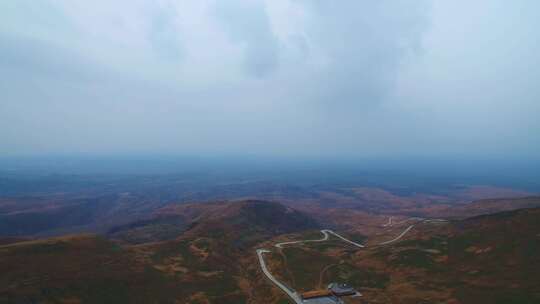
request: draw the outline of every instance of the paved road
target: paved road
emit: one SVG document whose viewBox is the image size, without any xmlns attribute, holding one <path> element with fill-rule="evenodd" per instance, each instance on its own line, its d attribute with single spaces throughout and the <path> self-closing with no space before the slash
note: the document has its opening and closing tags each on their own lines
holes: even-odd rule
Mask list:
<svg viewBox="0 0 540 304">
<path fill-rule="evenodd" d="M 365 247 L 364 245 L 357 243 L 347 239 L 344 237 L 330 230 L 321 230 L 321 232 L 326 233 L 324 232 L 332 234 L 337 237 L 344 241 L 357 247 L 361 248 Z"/>
<path fill-rule="evenodd" d="M 413 217 L 394 224 L 398 225 L 406 222 L 412 220 L 416 220 L 420 221 L 418 223 L 426 222 L 427 223 L 445 223 L 449 221 L 442 219 L 426 219 L 417 217 Z M 400 239 L 415 226 L 413 225 L 415 224 L 408 226 L 404 231 L 395 238 L 391 240 L 380 243 L 377 245 L 386 245 L 394 242 L 399 240 Z M 390 216 L 389 223 L 391 226 L 391 218 Z"/>
<path fill-rule="evenodd" d="M 329 237 L 329 233 L 339 238 L 344 241 L 357 247 L 361 248 L 365 247 L 364 245 L 354 242 L 346 238 L 331 230 L 324 229 L 326 230 L 321 230 L 322 235 L 324 236 L 320 239 L 312 240 L 305 240 L 293 241 L 278 243 L 274 246 L 280 248 L 281 248 L 285 245 L 289 245 L 296 244 L 312 242 L 320 242 L 327 241 Z"/>
<path fill-rule="evenodd" d="M 429 221 L 423 218 L 417 217 L 410 217 L 412 218 L 408 218 L 402 221 L 401 221 L 393 224 L 398 225 L 411 221 L 418 221 L 420 222 L 425 221 Z"/>
<path fill-rule="evenodd" d="M 279 288 L 283 291 L 293 300 L 295 304 L 303 304 L 303 301 L 298 293 L 277 280 L 269 271 L 264 260 L 263 254 L 271 251 L 264 249 L 256 249 L 257 254 L 261 268 L 266 277 Z M 334 235 L 345 242 L 360 248 L 364 248 L 364 245 L 354 242 L 346 238 L 331 230 L 324 229 L 320 231 L 323 235 L 322 239 L 308 240 L 301 240 L 277 243 L 274 246 L 278 248 L 283 248 L 283 246 L 288 245 L 312 242 L 322 242 L 328 240 L 330 234 Z M 397 241 L 400 239 L 414 227 L 414 225 L 410 225 L 401 233 L 396 237 L 394 239 L 377 244 L 378 245 L 386 245 Z M 410 218 L 399 223 L 393 223 L 396 224 L 400 224 L 413 219 L 428 222 L 445 222 L 445 220 L 434 219 L 432 220 L 428 220 L 420 218 Z M 383 226 L 392 226 L 392 217 L 390 217 L 387 225 Z"/>
<path fill-rule="evenodd" d="M 327 232 L 327 230 L 321 230 L 321 231 L 323 234 L 323 238 L 314 240 L 306 240 L 292 241 L 279 243 L 275 244 L 275 247 L 280 248 L 281 248 L 285 245 L 289 245 L 296 244 L 312 242 L 320 242 L 328 240 L 329 236 Z"/>
<path fill-rule="evenodd" d="M 261 269 L 268 279 L 273 282 L 276 286 L 286 293 L 296 304 L 302 304 L 303 302 L 301 298 L 298 293 L 293 290 L 277 280 L 269 271 L 264 260 L 263 254 L 271 251 L 264 249 L 257 249 L 257 253 Z M 273 245 L 278 248 L 283 248 L 283 246 L 288 245 L 304 243 L 313 242 L 321 242 L 329 240 L 329 235 L 331 234 L 348 243 L 360 248 L 364 247 L 364 245 L 354 242 L 346 238 L 331 230 L 324 229 L 326 230 L 320 230 L 323 235 L 322 239 L 308 240 L 304 240 L 284 242 Z"/>
<path fill-rule="evenodd" d="M 255 252 L 257 252 L 258 257 L 261 268 L 263 272 L 270 281 L 271 281 L 283 291 L 297 304 L 302 304 L 302 301 L 300 297 L 297 293 L 286 286 L 277 280 L 268 270 L 266 264 L 264 260 L 263 254 L 271 251 L 263 249 L 259 249 Z"/>
<path fill-rule="evenodd" d="M 391 240 L 380 243 L 377 245 L 386 245 L 394 242 L 399 240 L 400 239 L 409 231 L 415 226 L 413 225 L 411 225 L 408 227 L 400 234 L 395 238 Z"/>
<path fill-rule="evenodd" d="M 388 219 L 388 222 L 387 223 L 382 225 L 382 227 L 387 227 L 392 226 L 392 218 L 391 215 Z"/>
<path fill-rule="evenodd" d="M 447 223 L 448 221 L 449 220 L 441 219 L 428 219 L 424 220 L 424 222 L 433 223 Z"/>
</svg>

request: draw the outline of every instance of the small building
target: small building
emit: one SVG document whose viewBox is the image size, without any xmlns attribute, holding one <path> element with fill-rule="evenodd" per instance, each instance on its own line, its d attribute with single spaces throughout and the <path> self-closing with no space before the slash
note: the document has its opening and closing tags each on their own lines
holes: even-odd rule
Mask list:
<svg viewBox="0 0 540 304">
<path fill-rule="evenodd" d="M 309 299 L 323 297 L 327 297 L 332 295 L 332 292 L 329 290 L 313 290 L 315 291 L 310 291 L 302 293 L 301 296 L 302 299 Z"/>
<path fill-rule="evenodd" d="M 332 283 L 328 285 L 328 290 L 334 295 L 338 297 L 356 295 L 357 291 L 349 285 L 344 283 Z"/>
<path fill-rule="evenodd" d="M 343 301 L 337 297 L 332 295 L 328 296 L 318 297 L 308 299 L 304 299 L 303 298 L 302 303 L 307 304 L 343 304 Z"/>
</svg>

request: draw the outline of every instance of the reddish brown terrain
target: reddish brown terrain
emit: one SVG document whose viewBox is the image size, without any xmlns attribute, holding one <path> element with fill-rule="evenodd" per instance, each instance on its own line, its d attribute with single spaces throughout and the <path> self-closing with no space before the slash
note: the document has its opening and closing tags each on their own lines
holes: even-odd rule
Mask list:
<svg viewBox="0 0 540 304">
<path fill-rule="evenodd" d="M 196 204 L 172 204 L 158 210 L 150 218 L 112 229 L 108 236 L 78 235 L 30 241 L 12 239 L 0 246 L 0 303 L 277 303 L 288 303 L 287 297 L 262 274 L 255 252 L 256 248 L 267 248 L 273 252 L 267 256 L 268 267 L 278 279 L 298 291 L 319 289 L 334 281 L 349 283 L 362 293 L 363 297 L 345 299 L 348 303 L 536 303 L 540 298 L 539 280 L 540 266 L 540 209 L 525 209 L 450 221 L 426 221 L 406 215 L 381 215 L 358 210 L 301 206 L 300 211 L 277 203 L 249 200 L 245 201 Z M 540 199 L 531 197 L 512 200 L 484 200 L 470 204 L 472 209 L 492 211 L 497 208 L 535 207 Z M 279 249 L 273 246 L 278 242 L 321 238 L 320 227 L 333 229 L 353 241 L 365 244 L 367 248 L 357 248 L 333 236 L 328 241 L 293 245 Z M 385 244 L 403 233 L 411 225 L 415 225 L 398 240 Z"/>
</svg>

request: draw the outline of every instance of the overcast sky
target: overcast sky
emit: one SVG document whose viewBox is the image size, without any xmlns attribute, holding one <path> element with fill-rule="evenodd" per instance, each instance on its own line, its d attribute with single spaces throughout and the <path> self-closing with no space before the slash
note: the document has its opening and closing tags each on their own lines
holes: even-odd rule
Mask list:
<svg viewBox="0 0 540 304">
<path fill-rule="evenodd" d="M 118 154 L 231 155 L 363 157 L 442 156 L 474 157 L 483 156 L 533 157 L 540 154 L 540 0 L 415 1 L 201 0 L 186 1 L 168 0 L 0 0 L 0 155 L 44 154 Z"/>
</svg>

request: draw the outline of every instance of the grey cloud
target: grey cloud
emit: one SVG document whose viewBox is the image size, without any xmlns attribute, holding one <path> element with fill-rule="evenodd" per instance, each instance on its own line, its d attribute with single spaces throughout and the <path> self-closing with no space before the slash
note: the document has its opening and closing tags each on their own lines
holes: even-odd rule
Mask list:
<svg viewBox="0 0 540 304">
<path fill-rule="evenodd" d="M 257 77 L 263 77 L 269 74 L 276 69 L 279 63 L 278 53 L 279 49 L 278 42 L 272 31 L 263 1 L 237 0 L 231 1 L 216 1 L 214 9 L 216 16 L 223 28 L 234 42 L 241 44 L 244 48 L 244 63 L 246 68 L 249 73 Z"/>
<path fill-rule="evenodd" d="M 401 61 L 410 51 L 417 46 L 427 28 L 428 7 L 425 1 L 346 1 L 342 2 L 326 1 L 302 1 L 308 9 L 309 19 L 307 30 L 308 39 L 325 53 L 329 58 L 330 63 L 318 80 L 316 87 L 321 88 L 320 97 L 325 103 L 347 109 L 356 105 L 365 106 L 379 103 L 392 88 L 397 70 Z"/>
<path fill-rule="evenodd" d="M 4 154 L 55 152 L 109 153 L 234 154 L 354 156 L 449 155 L 540 155 L 539 85 L 540 54 L 538 3 L 524 0 L 510 3 L 504 0 L 454 1 L 343 1 L 271 0 L 197 1 L 155 0 L 75 2 L 70 0 L 34 0 L 19 6 L 10 1 L 0 1 L 0 152 Z"/>
<path fill-rule="evenodd" d="M 176 29 L 174 23 L 175 14 L 172 7 L 158 8 L 151 19 L 151 27 L 149 31 L 149 39 L 152 43 L 154 50 L 159 57 L 167 61 L 174 62 L 180 61 L 183 55 L 183 49 L 181 43 L 181 38 L 180 34 Z"/>
<path fill-rule="evenodd" d="M 110 71 L 104 71 L 102 66 L 86 56 L 80 50 L 60 46 L 53 43 L 29 38 L 0 33 L 0 64 L 4 71 L 0 74 L 0 78 L 4 83 L 8 83 L 12 81 L 22 81 L 34 79 L 40 79 L 68 81 L 100 81 L 110 77 Z"/>
</svg>

